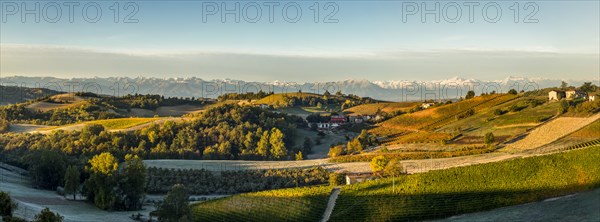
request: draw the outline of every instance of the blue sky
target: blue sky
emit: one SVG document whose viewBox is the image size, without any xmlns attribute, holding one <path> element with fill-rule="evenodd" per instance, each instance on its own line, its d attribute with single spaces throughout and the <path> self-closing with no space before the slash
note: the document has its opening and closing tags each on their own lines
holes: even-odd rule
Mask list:
<svg viewBox="0 0 600 222">
<path fill-rule="evenodd" d="M 503 15 L 497 23 L 485 22 L 482 7 L 491 1 L 481 1 L 474 9 L 474 22 L 470 23 L 465 2 L 455 2 L 461 7 L 462 17 L 455 23 L 445 22 L 442 11 L 440 22 L 436 23 L 433 15 L 428 15 L 425 23 L 421 22 L 420 11 L 403 21 L 403 10 L 413 2 L 389 1 L 333 1 L 339 11 L 332 17 L 340 21 L 336 23 L 322 23 L 323 18 L 335 7 L 324 9 L 325 2 L 319 1 L 320 15 L 318 24 L 313 21 L 314 12 L 309 8 L 317 1 L 281 1 L 275 8 L 274 23 L 268 21 L 268 10 L 263 1 L 135 1 L 139 10 L 134 17 L 139 23 L 113 22 L 114 13 L 109 8 L 115 1 L 99 2 L 103 11 L 101 19 L 96 23 L 86 22 L 81 15 L 84 2 L 75 8 L 74 23 L 68 21 L 65 6 L 59 23 L 50 23 L 42 19 L 38 24 L 30 14 L 26 23 L 21 22 L 21 14 L 10 15 L 3 0 L 1 31 L 0 33 L 2 76 L 17 75 L 70 77 L 81 76 L 130 76 L 175 77 L 195 76 L 208 79 L 219 78 L 266 81 L 324 81 L 363 78 L 371 80 L 432 80 L 459 76 L 486 80 L 501 79 L 509 75 L 517 76 L 598 80 L 599 76 L 600 29 L 600 1 L 537 1 L 528 8 L 524 8 L 525 2 L 519 2 L 519 23 L 514 23 L 514 12 L 510 8 L 516 1 L 498 1 Z M 231 14 L 223 24 L 219 13 L 207 16 L 207 22 L 203 22 L 203 3 L 233 8 L 239 2 L 240 8 L 249 5 L 250 18 L 254 12 L 250 5 L 261 5 L 262 19 L 254 24 L 243 19 L 237 24 Z M 286 22 L 281 14 L 283 5 L 297 2 L 302 10 L 301 19 L 295 23 Z M 447 5 L 449 18 L 456 14 L 449 1 L 414 1 L 421 10 L 423 5 L 432 8 L 439 2 L 441 11 Z M 522 23 L 526 15 L 536 9 L 537 23 Z M 120 2 L 120 20 L 134 8 L 123 9 L 124 2 Z M 34 7 L 35 1 L 17 2 L 18 6 Z M 495 8 L 490 8 L 489 17 L 495 17 Z M 293 9 L 288 17 L 294 17 Z M 40 2 L 42 8 L 47 2 Z"/>
</svg>

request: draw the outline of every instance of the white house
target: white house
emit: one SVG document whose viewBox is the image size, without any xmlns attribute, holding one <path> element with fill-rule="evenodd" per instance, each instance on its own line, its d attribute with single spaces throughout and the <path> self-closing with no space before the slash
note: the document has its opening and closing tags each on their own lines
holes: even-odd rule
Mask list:
<svg viewBox="0 0 600 222">
<path fill-rule="evenodd" d="M 421 108 L 426 109 L 434 105 L 434 103 L 422 103 L 421 106 Z"/>
<path fill-rule="evenodd" d="M 588 97 L 588 100 L 591 102 L 595 101 L 597 95 L 591 95 L 591 93 Z"/>
<path fill-rule="evenodd" d="M 553 90 L 549 92 L 548 96 L 550 101 L 557 101 L 562 99 L 565 98 L 565 92 L 557 90 Z"/>
<path fill-rule="evenodd" d="M 317 123 L 317 127 L 321 129 L 328 129 L 338 127 L 341 125 L 337 123 L 328 122 L 326 123 Z"/>
</svg>

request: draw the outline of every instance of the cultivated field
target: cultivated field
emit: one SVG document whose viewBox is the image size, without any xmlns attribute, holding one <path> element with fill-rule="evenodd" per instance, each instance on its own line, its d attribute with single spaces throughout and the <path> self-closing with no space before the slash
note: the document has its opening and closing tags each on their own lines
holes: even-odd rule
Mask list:
<svg viewBox="0 0 600 222">
<path fill-rule="evenodd" d="M 375 115 L 378 110 L 383 112 L 390 113 L 397 111 L 405 112 L 421 104 L 420 102 L 380 102 L 382 103 L 364 104 L 360 105 L 349 108 L 343 111 L 349 115 Z"/>
<path fill-rule="evenodd" d="M 524 138 L 508 144 L 503 149 L 504 151 L 513 152 L 534 149 L 550 143 L 581 129 L 599 119 L 600 119 L 600 113 L 587 118 L 567 117 L 560 117 L 549 122 L 533 130 L 527 135 Z"/>
</svg>

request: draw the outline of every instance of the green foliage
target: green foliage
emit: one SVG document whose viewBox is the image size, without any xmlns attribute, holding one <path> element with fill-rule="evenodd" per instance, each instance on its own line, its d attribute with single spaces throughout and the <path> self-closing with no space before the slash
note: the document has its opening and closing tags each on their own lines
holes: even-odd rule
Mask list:
<svg viewBox="0 0 600 222">
<path fill-rule="evenodd" d="M 116 159 L 112 154 L 105 152 L 93 157 L 89 162 L 90 166 L 87 168 L 91 176 L 84 183 L 84 193 L 87 199 L 95 204 L 99 208 L 105 210 L 134 210 L 141 209 L 141 200 L 143 199 L 145 190 L 144 186 L 146 181 L 146 169 L 141 159 L 134 155 L 126 155 L 125 162 L 121 165 L 121 169 L 118 171 L 119 165 Z"/>
<path fill-rule="evenodd" d="M 284 135 L 279 129 L 275 128 L 271 129 L 271 134 L 269 138 L 269 142 L 271 146 L 271 152 L 270 152 L 274 160 L 275 159 L 281 159 L 287 156 L 287 150 L 283 141 L 284 139 Z"/>
<path fill-rule="evenodd" d="M 389 161 L 385 156 L 381 155 L 379 156 L 377 156 L 371 160 L 370 165 L 371 168 L 374 173 L 381 173 L 385 168 Z"/>
<path fill-rule="evenodd" d="M 298 152 L 295 156 L 295 160 L 298 161 L 302 160 L 304 159 L 304 155 L 303 155 L 302 151 L 298 151 Z"/>
<path fill-rule="evenodd" d="M 448 217 L 454 215 L 487 210 L 512 205 L 526 203 L 586 190 L 593 189 L 600 186 L 600 165 L 596 162 L 600 157 L 600 146 L 549 155 L 514 159 L 500 162 L 453 168 L 403 176 L 394 180 L 392 178 L 366 182 L 343 187 L 337 201 L 330 221 L 405 221 L 428 220 Z M 395 180 L 395 189 L 392 187 Z"/>
<path fill-rule="evenodd" d="M 178 184 L 174 185 L 165 198 L 163 202 L 157 205 L 156 215 L 158 215 L 158 220 L 165 222 L 171 222 L 190 221 L 190 215 L 191 211 L 188 200 L 190 197 L 184 185 Z"/>
<path fill-rule="evenodd" d="M 370 154 L 353 155 L 343 156 L 329 156 L 332 158 L 328 160 L 331 162 L 370 162 L 374 157 L 382 155 L 389 159 L 397 158 L 401 160 L 420 159 L 442 158 L 446 158 L 464 156 L 480 154 L 492 152 L 496 148 L 485 146 L 475 146 L 471 147 L 466 147 L 453 151 L 435 151 L 431 152 L 423 151 L 399 152 L 382 153 Z M 332 149 L 330 149 L 330 154 L 332 154 Z"/>
<path fill-rule="evenodd" d="M 104 152 L 110 152 L 120 159 L 129 153 L 135 154 L 145 159 L 168 159 L 172 158 L 189 159 L 242 159 L 246 160 L 269 159 L 293 159 L 293 152 L 288 153 L 286 148 L 293 147 L 294 138 L 297 126 L 303 126 L 304 121 L 299 117 L 273 112 L 250 106 L 224 105 L 211 108 L 187 121 L 176 122 L 172 121 L 166 121 L 160 125 L 155 124 L 143 129 L 129 133 L 117 132 L 110 132 L 100 124 L 90 124 L 80 131 L 56 131 L 46 135 L 36 134 L 25 136 L 21 134 L 0 134 L 0 141 L 3 154 L 8 156 L 15 157 L 16 161 L 21 161 L 20 156 L 27 153 L 31 150 L 48 149 L 60 151 L 70 156 L 86 158 Z M 277 157 L 270 154 L 272 143 L 276 144 Z M 259 144 L 264 131 L 269 135 L 263 139 L 263 143 Z M 273 133 L 277 134 L 271 142 L 268 137 Z M 267 145 L 264 153 L 261 145 Z"/>
<path fill-rule="evenodd" d="M 331 186 L 314 186 L 316 187 L 294 188 L 265 191 L 253 193 L 247 193 L 199 203 L 192 206 L 193 221 L 292 221 L 309 222 L 321 220 L 327 204 L 328 197 L 331 191 Z"/>
<path fill-rule="evenodd" d="M 142 208 L 142 201 L 144 197 L 145 193 L 145 186 L 147 177 L 146 172 L 146 168 L 144 164 L 140 158 L 135 155 L 130 154 L 126 155 L 124 164 L 122 164 L 122 168 L 119 173 L 119 189 L 120 187 L 119 196 L 121 197 L 123 206 L 121 208 L 125 210 L 138 210 Z"/>
<path fill-rule="evenodd" d="M 337 186 L 344 185 L 345 183 L 345 178 L 343 174 L 339 173 L 333 173 L 329 174 L 329 185 L 332 186 Z"/>
<path fill-rule="evenodd" d="M 393 159 L 388 162 L 383 170 L 383 172 L 384 176 L 389 177 L 393 177 L 401 175 L 406 173 L 402 165 L 401 164 L 399 159 L 395 158 L 396 159 Z"/>
<path fill-rule="evenodd" d="M 328 157 L 332 158 L 341 156 L 345 154 L 345 151 L 343 146 L 342 145 L 338 145 L 336 146 L 330 147 L 330 149 L 328 153 Z"/>
<path fill-rule="evenodd" d="M 495 144 L 495 137 L 493 133 L 491 132 L 489 132 L 485 134 L 484 139 L 484 143 L 489 146 L 493 144 L 494 142 Z"/>
<path fill-rule="evenodd" d="M 471 99 L 475 97 L 475 92 L 471 90 L 469 91 L 468 91 L 465 97 L 465 99 Z"/>
<path fill-rule="evenodd" d="M 355 154 L 362 153 L 363 149 L 363 145 L 361 143 L 358 138 L 355 138 L 347 143 L 347 153 L 350 154 Z"/>
<path fill-rule="evenodd" d="M 508 92 L 508 94 L 516 95 L 518 93 L 517 90 L 513 89 L 510 89 Z"/>
<path fill-rule="evenodd" d="M 35 222 L 62 222 L 64 218 L 64 217 L 60 215 L 49 210 L 49 208 L 44 208 L 40 213 L 36 215 L 34 220 L 32 221 Z"/>
<path fill-rule="evenodd" d="M 10 123 L 6 120 L 4 118 L 0 118 L 0 133 L 4 133 L 9 131 L 10 127 Z"/>
<path fill-rule="evenodd" d="M 35 151 L 26 157 L 28 161 L 29 165 L 29 175 L 31 178 L 33 185 L 40 188 L 54 190 L 63 183 L 63 179 L 66 167 L 65 157 L 57 151 L 44 149 L 40 149 Z"/>
<path fill-rule="evenodd" d="M 12 216 L 13 212 L 16 208 L 17 206 L 15 202 L 14 203 L 8 193 L 4 192 L 5 191 L 0 191 L 0 216 L 5 217 L 7 216 L 10 217 Z"/>
<path fill-rule="evenodd" d="M 148 193 L 159 194 L 163 194 L 169 191 L 172 186 L 176 184 L 183 184 L 193 195 L 220 194 L 232 194 L 248 192 L 304 186 L 318 185 L 327 183 L 328 176 L 329 172 L 323 168 L 293 169 L 248 170 L 230 171 L 223 171 L 216 173 L 203 169 L 195 170 L 188 169 L 184 170 L 168 169 L 150 167 L 148 170 L 148 179 L 145 186 Z"/>
<path fill-rule="evenodd" d="M 64 181 L 64 192 L 66 195 L 71 194 L 73 195 L 73 199 L 74 201 L 79 190 L 80 182 L 80 174 L 79 169 L 75 166 L 70 165 L 72 166 L 67 167 L 65 174 Z"/>
</svg>

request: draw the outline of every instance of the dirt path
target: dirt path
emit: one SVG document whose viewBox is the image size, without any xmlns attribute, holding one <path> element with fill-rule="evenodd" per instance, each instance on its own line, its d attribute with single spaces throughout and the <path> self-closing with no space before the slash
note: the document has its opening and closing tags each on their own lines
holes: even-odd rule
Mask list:
<svg viewBox="0 0 600 222">
<path fill-rule="evenodd" d="M 502 150 L 509 152 L 516 152 L 520 151 L 531 150 L 551 143 L 586 126 L 592 123 L 600 118 L 600 113 L 586 118 L 564 117 L 560 117 L 553 120 L 534 129 L 522 139 L 516 141 L 505 146 Z"/>
<path fill-rule="evenodd" d="M 335 206 L 336 201 L 339 194 L 341 190 L 339 189 L 341 188 L 334 188 L 331 193 L 330 197 L 329 197 L 327 206 L 322 219 L 321 222 L 327 222 L 330 218 L 332 213 Z"/>
</svg>

